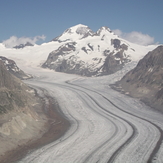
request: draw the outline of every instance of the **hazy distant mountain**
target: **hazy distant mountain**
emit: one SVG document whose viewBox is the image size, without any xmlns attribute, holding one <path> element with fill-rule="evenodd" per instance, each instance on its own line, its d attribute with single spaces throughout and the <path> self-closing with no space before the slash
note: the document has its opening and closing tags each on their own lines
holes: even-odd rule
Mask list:
<svg viewBox="0 0 163 163">
<path fill-rule="evenodd" d="M 46 62 L 41 67 L 53 69 L 56 71 L 61 72 L 72 73 L 87 76 L 94 76 L 110 74 L 115 72 L 122 68 L 126 63 L 132 60 L 138 60 L 148 52 L 151 48 L 134 44 L 120 38 L 112 32 L 109 28 L 105 27 L 100 28 L 97 32 L 94 32 L 87 26 L 79 24 L 70 28 L 65 31 L 59 36 L 52 40 L 55 42 L 62 43 L 58 48 L 58 49 L 51 52 Z"/>
<path fill-rule="evenodd" d="M 13 47 L 13 48 L 18 49 L 25 48 L 23 47 L 30 46 L 35 46 L 29 42 L 26 42 L 28 43 L 18 45 Z"/>
<path fill-rule="evenodd" d="M 118 81 L 119 87 L 119 89 L 123 91 L 128 92 L 131 96 L 139 98 L 151 106 L 160 110 L 163 111 L 163 46 L 160 46 L 155 49 L 147 54 L 143 59 L 139 61 L 138 65 L 132 70 L 125 75 L 119 83 Z"/>
</svg>

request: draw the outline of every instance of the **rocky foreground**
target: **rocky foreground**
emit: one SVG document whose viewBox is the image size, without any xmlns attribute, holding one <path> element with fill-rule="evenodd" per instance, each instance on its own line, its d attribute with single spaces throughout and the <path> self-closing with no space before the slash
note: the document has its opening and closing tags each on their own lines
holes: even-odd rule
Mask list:
<svg viewBox="0 0 163 163">
<path fill-rule="evenodd" d="M 15 161 L 23 157 L 30 150 L 35 149 L 52 141 L 56 139 L 64 133 L 68 127 L 68 122 L 57 112 L 58 106 L 55 100 L 51 98 L 46 96 L 40 97 L 34 89 L 30 88 L 20 80 L 11 74 L 7 69 L 5 65 L 1 59 L 0 62 L 0 142 L 1 146 L 0 151 L 0 163 L 7 163 Z"/>
</svg>

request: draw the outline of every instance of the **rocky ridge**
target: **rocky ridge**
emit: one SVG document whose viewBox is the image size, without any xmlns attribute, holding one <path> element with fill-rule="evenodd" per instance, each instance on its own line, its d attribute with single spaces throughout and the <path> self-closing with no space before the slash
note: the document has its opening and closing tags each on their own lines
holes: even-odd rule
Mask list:
<svg viewBox="0 0 163 163">
<path fill-rule="evenodd" d="M 7 112 L 7 110 L 11 110 L 15 108 L 24 107 L 25 107 L 27 99 L 30 98 L 28 91 L 30 92 L 31 89 L 28 87 L 21 81 L 17 78 L 11 74 L 10 73 L 7 69 L 2 60 L 0 60 L 0 86 L 1 94 L 0 107 L 0 112 L 3 113 Z"/>
<path fill-rule="evenodd" d="M 118 89 L 125 93 L 137 98 L 141 99 L 143 101 L 147 104 L 161 111 L 163 111 L 163 46 L 158 46 L 157 48 L 147 54 L 144 58 L 140 60 L 136 67 L 125 75 L 118 83 L 118 88 L 116 85 L 116 89 Z"/>
<path fill-rule="evenodd" d="M 15 76 L 22 80 L 24 79 L 28 79 L 33 77 L 32 76 L 23 72 L 16 64 L 15 61 L 14 61 L 3 56 L 0 56 L 0 59 L 3 63 L 8 71 Z"/>
</svg>

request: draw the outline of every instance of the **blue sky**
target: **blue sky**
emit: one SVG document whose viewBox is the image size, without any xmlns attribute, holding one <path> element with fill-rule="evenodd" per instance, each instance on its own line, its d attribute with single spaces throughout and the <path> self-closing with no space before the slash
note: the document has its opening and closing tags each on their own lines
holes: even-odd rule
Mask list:
<svg viewBox="0 0 163 163">
<path fill-rule="evenodd" d="M 46 37 L 45 42 L 47 42 L 59 35 L 65 30 L 70 27 L 79 24 L 83 24 L 88 26 L 94 31 L 98 30 L 102 26 L 108 26 L 111 30 L 118 29 L 120 30 L 122 36 L 126 35 L 136 30 L 139 33 L 148 35 L 153 38 L 155 43 L 158 42 L 163 44 L 163 18 L 162 20 L 163 12 L 163 0 L 1 0 L 0 7 L 0 22 L 1 20 L 0 29 L 0 40 L 1 42 L 8 39 L 12 36 L 21 37 L 32 37 L 45 35 Z"/>
</svg>

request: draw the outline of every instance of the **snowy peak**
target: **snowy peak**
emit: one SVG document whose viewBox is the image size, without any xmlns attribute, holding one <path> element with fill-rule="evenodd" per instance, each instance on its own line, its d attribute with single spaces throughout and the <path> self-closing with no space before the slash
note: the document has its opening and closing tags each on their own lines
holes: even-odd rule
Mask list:
<svg viewBox="0 0 163 163">
<path fill-rule="evenodd" d="M 112 33 L 112 32 L 108 27 L 104 26 L 105 27 L 101 27 L 96 33 L 98 35 L 110 33 Z"/>
<path fill-rule="evenodd" d="M 94 36 L 110 36 L 110 37 L 114 36 L 114 38 L 119 36 L 114 35 L 114 34 L 109 28 L 105 26 L 100 28 L 97 32 L 93 32 L 88 26 L 80 24 L 79 23 L 78 25 L 71 27 L 66 30 L 59 36 L 53 39 L 52 41 L 64 42 L 71 41 L 75 41 L 83 39 L 88 37 L 89 36 L 93 37 Z"/>
<path fill-rule="evenodd" d="M 118 39 L 118 36 L 113 33 L 108 27 L 101 27 L 96 33 L 95 35 L 98 36 L 102 37 L 101 38 L 101 40 L 105 40 Z"/>
<path fill-rule="evenodd" d="M 87 34 L 90 34 L 91 35 L 95 33 L 87 26 L 80 24 L 75 26 L 74 26 L 68 29 L 66 32 L 68 32 L 72 34 L 77 33 L 75 34 L 83 35 L 83 36 Z"/>
<path fill-rule="evenodd" d="M 95 33 L 87 26 L 80 24 L 77 25 L 72 27 L 71 27 L 64 31 L 63 34 L 58 37 L 57 37 L 51 41 L 65 42 L 68 41 L 72 41 L 79 40 L 83 38 L 85 38 L 89 36 L 93 36 Z"/>
</svg>

